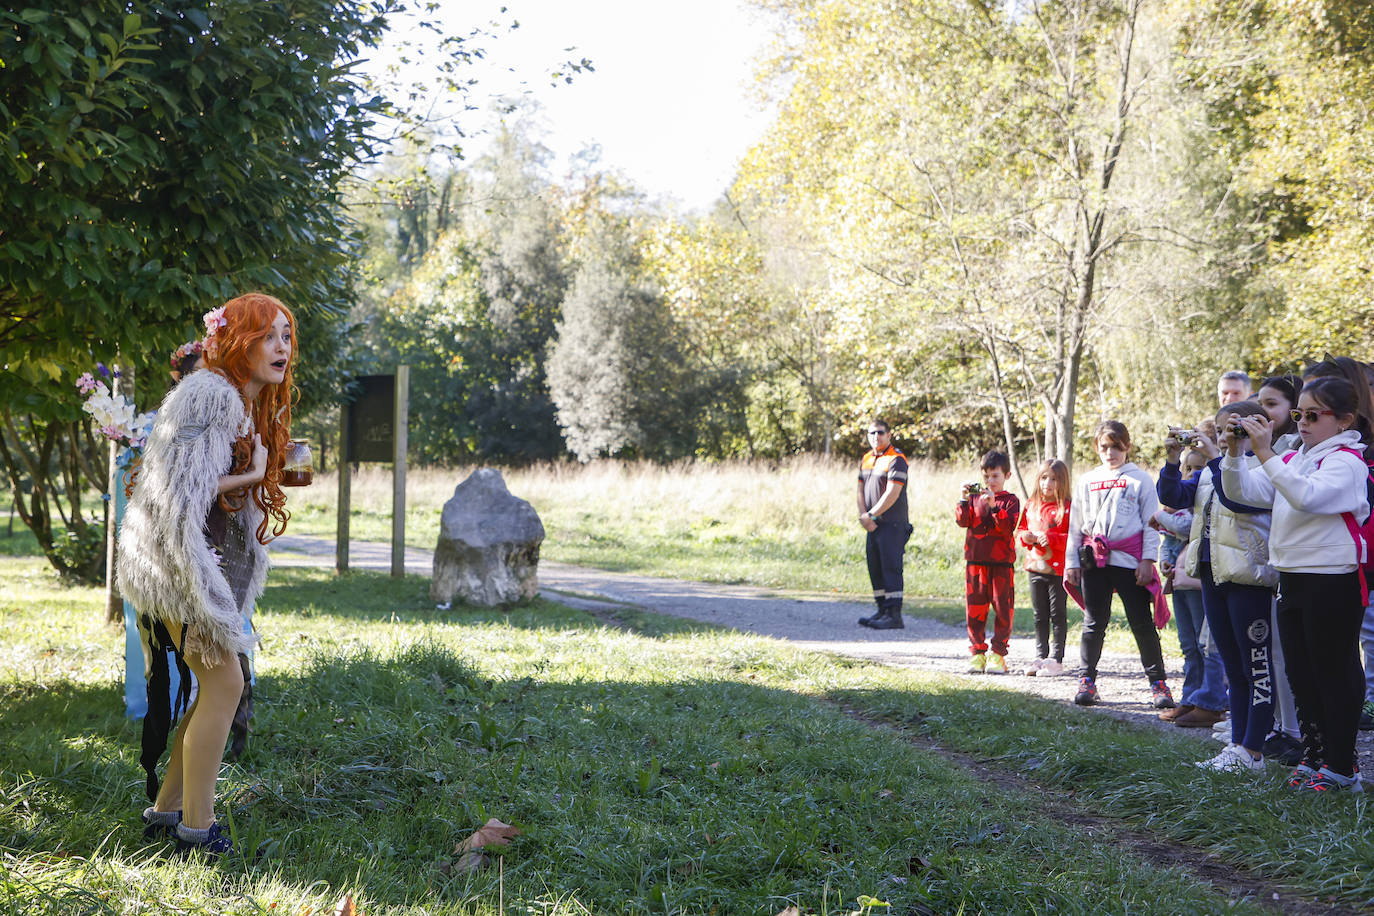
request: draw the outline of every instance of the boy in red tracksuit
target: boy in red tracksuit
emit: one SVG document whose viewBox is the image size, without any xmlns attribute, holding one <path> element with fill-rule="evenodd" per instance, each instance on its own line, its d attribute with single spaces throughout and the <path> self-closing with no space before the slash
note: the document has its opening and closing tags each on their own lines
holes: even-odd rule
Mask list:
<svg viewBox="0 0 1374 916">
<path fill-rule="evenodd" d="M 967 530 L 965 539 L 967 623 L 972 655 L 969 671 L 973 673 L 1007 674 L 1006 657 L 1014 613 L 1015 547 L 1013 533 L 1020 514 L 1019 498 L 1004 489 L 1011 465 L 1006 454 L 990 450 L 980 462 L 984 486 L 966 484 L 956 507 L 956 523 Z M 994 609 L 994 632 L 990 648 L 985 634 L 989 605 Z"/>
</svg>

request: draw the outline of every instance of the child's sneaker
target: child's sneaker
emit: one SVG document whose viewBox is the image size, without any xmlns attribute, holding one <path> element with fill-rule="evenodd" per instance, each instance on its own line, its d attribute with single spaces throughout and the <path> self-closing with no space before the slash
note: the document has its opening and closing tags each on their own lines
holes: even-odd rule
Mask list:
<svg viewBox="0 0 1374 916">
<path fill-rule="evenodd" d="M 1300 790 L 1315 792 L 1334 792 L 1345 791 L 1355 793 L 1363 792 L 1362 781 L 1357 770 L 1353 776 L 1342 776 L 1324 766 L 1303 785 Z"/>
<path fill-rule="evenodd" d="M 968 669 L 968 673 L 975 674 L 981 674 L 985 672 L 987 664 L 986 653 L 978 652 L 972 655 L 970 661 Z"/>
<path fill-rule="evenodd" d="M 1036 676 L 1043 667 L 1046 661 L 1044 658 L 1035 658 L 1022 673 L 1026 676 Z"/>
<path fill-rule="evenodd" d="M 1158 709 L 1170 709 L 1175 708 L 1176 704 L 1168 687 L 1165 680 L 1151 681 L 1152 705 Z"/>
<path fill-rule="evenodd" d="M 175 829 L 177 851 L 178 855 L 186 855 L 194 851 L 198 851 L 209 856 L 218 857 L 230 854 L 234 851 L 234 846 L 229 836 L 224 833 L 219 823 L 215 822 L 209 828 L 202 830 L 194 830 L 179 823 Z"/>
<path fill-rule="evenodd" d="M 1005 657 L 995 652 L 990 652 L 987 656 L 985 664 L 985 673 L 992 675 L 1004 675 L 1008 674 Z"/>
<path fill-rule="evenodd" d="M 1208 760 L 1194 764 L 1201 769 L 1222 772 L 1264 772 L 1264 757 L 1257 760 L 1251 756 L 1244 748 L 1234 744 L 1228 744 L 1220 753 Z"/>
<path fill-rule="evenodd" d="M 181 811 L 171 812 L 160 812 L 149 806 L 143 811 L 141 818 L 143 825 L 143 837 L 147 840 L 155 840 L 173 837 L 176 826 L 181 822 Z"/>
<path fill-rule="evenodd" d="M 1037 673 L 1037 677 L 1054 677 L 1061 676 L 1064 672 L 1064 666 L 1061 662 L 1053 658 L 1047 658 Z"/>
<path fill-rule="evenodd" d="M 1286 785 L 1292 789 L 1302 789 L 1310 779 L 1317 775 L 1318 770 L 1304 761 L 1298 764 L 1286 779 Z"/>
<path fill-rule="evenodd" d="M 1095 705 L 1098 701 L 1098 692 L 1093 678 L 1087 677 L 1081 677 L 1078 691 L 1074 698 L 1074 704 L 1082 706 Z"/>
</svg>

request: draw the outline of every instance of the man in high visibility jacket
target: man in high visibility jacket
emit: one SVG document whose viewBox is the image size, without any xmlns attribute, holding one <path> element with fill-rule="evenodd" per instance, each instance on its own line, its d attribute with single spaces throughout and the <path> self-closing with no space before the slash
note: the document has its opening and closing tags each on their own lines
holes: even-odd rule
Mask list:
<svg viewBox="0 0 1374 916">
<path fill-rule="evenodd" d="M 867 531 L 866 550 L 868 568 L 877 612 L 858 621 L 860 625 L 875 629 L 903 628 L 902 610 L 903 598 L 903 557 L 905 546 L 913 530 L 909 523 L 906 487 L 908 480 L 908 464 L 903 454 L 892 445 L 890 427 L 882 418 L 875 418 L 868 424 L 868 439 L 872 449 L 864 455 L 860 465 L 857 500 L 860 525 Z"/>
</svg>

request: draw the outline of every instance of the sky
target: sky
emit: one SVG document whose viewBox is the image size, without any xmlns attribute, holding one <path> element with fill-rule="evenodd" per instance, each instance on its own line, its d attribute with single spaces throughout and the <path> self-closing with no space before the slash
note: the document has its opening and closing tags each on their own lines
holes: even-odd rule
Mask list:
<svg viewBox="0 0 1374 916">
<path fill-rule="evenodd" d="M 478 40 L 487 57 L 466 72 L 478 80 L 468 102 L 484 110 L 465 114 L 465 156 L 479 155 L 485 140 L 475 129 L 493 120 L 485 111 L 494 96 L 517 95 L 537 101 L 541 107 L 536 123 L 547 131 L 540 139 L 558 156 L 553 172 L 562 174 L 568 157 L 593 143 L 600 146 L 599 168 L 620 171 L 651 196 L 690 210 L 705 210 L 728 188 L 740 159 L 770 121 L 753 90 L 754 57 L 766 48 L 771 34 L 767 19 L 740 0 L 512 0 L 502 3 L 449 1 L 442 12 L 449 30 L 458 35 L 485 23 L 518 21 L 519 27 Z M 595 71 L 574 74 L 572 83 L 552 85 L 548 74 L 565 60 L 589 59 Z"/>
</svg>

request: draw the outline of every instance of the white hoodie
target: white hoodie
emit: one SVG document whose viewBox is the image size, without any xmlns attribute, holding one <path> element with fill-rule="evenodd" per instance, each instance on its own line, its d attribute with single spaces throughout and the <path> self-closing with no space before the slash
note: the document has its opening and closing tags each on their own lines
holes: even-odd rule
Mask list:
<svg viewBox="0 0 1374 916">
<path fill-rule="evenodd" d="M 1329 438 L 1308 451 L 1306 447 L 1295 452 L 1286 465 L 1278 452 L 1256 470 L 1240 459 L 1225 456 L 1221 462 L 1222 482 L 1229 497 L 1249 505 L 1273 507 L 1273 521 L 1270 534 L 1270 561 L 1273 567 L 1284 572 L 1335 574 L 1354 572 L 1358 561 L 1355 543 L 1341 515 L 1350 511 L 1360 524 L 1369 516 L 1366 482 L 1369 471 L 1361 457 L 1338 450 L 1344 447 L 1360 452 L 1364 449 L 1358 432 L 1348 430 Z"/>
<path fill-rule="evenodd" d="M 1159 554 L 1159 533 L 1147 525 L 1159 505 L 1153 480 L 1133 462 L 1128 462 L 1115 471 L 1102 464 L 1078 478 L 1070 511 L 1070 523 L 1065 568 L 1079 568 L 1078 551 L 1086 535 L 1102 535 L 1109 541 L 1119 541 L 1139 533 L 1143 534 L 1142 560 L 1157 561 Z M 1133 569 L 1137 568 L 1139 562 L 1127 552 L 1114 550 L 1110 554 L 1107 565 Z"/>
</svg>

